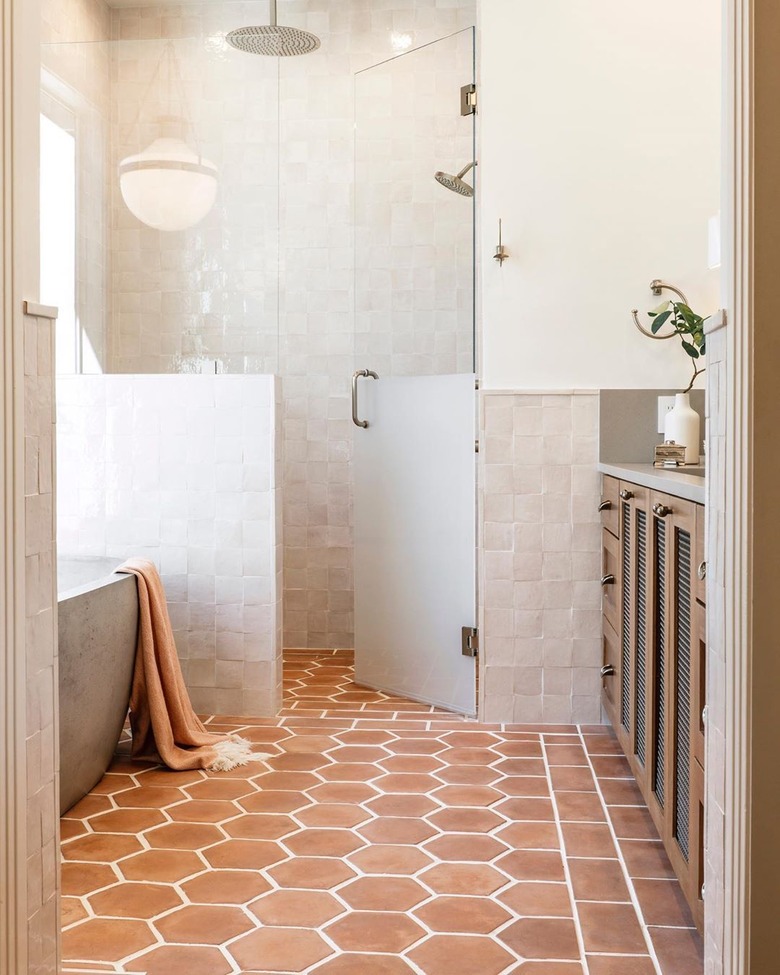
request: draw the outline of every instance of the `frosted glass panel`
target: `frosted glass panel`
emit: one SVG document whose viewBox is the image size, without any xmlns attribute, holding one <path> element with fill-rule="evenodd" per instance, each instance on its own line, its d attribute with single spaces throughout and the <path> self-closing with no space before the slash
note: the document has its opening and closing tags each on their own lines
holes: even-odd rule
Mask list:
<svg viewBox="0 0 780 975">
<path fill-rule="evenodd" d="M 359 381 L 359 414 L 370 423 L 366 430 L 355 430 L 355 498 L 356 680 L 363 684 L 470 714 L 475 712 L 475 660 L 461 654 L 461 627 L 476 625 L 475 516 L 475 408 L 474 375 L 458 375 L 369 379 Z"/>
</svg>

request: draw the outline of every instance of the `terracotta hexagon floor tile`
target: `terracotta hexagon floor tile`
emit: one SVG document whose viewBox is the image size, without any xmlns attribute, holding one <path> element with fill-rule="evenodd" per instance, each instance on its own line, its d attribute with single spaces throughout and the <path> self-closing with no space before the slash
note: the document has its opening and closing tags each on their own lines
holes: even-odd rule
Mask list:
<svg viewBox="0 0 780 975">
<path fill-rule="evenodd" d="M 120 883 L 88 898 L 89 904 L 96 915 L 142 919 L 149 919 L 157 916 L 182 904 L 182 900 L 172 886 L 147 883 Z"/>
<path fill-rule="evenodd" d="M 499 894 L 498 899 L 521 917 L 543 916 L 552 917 L 573 917 L 573 909 L 567 885 L 562 883 L 521 882 Z"/>
<path fill-rule="evenodd" d="M 410 917 L 402 913 L 368 912 L 355 911 L 336 920 L 325 929 L 326 935 L 344 951 L 359 952 L 381 952 L 399 954 L 425 936 L 425 930 Z"/>
<path fill-rule="evenodd" d="M 500 737 L 489 733 L 474 731 L 459 731 L 450 733 L 444 736 L 444 740 L 450 748 L 491 748 L 502 743 Z"/>
<path fill-rule="evenodd" d="M 441 783 L 432 776 L 424 773 L 396 773 L 382 775 L 371 783 L 378 789 L 385 793 L 423 794 L 431 792 L 441 787 Z"/>
<path fill-rule="evenodd" d="M 163 808 L 179 802 L 186 798 L 185 794 L 176 788 L 164 787 L 137 787 L 118 794 L 113 798 L 118 806 L 125 808 Z"/>
<path fill-rule="evenodd" d="M 433 891 L 440 894 L 472 894 L 488 896 L 508 884 L 508 878 L 491 866 L 484 864 L 439 864 L 419 875 L 418 879 Z"/>
<path fill-rule="evenodd" d="M 448 748 L 438 754 L 438 758 L 450 765 L 466 765 L 487 766 L 500 761 L 501 756 L 486 748 L 464 747 Z"/>
<path fill-rule="evenodd" d="M 367 782 L 383 774 L 383 768 L 372 764 L 334 763 L 325 768 L 321 768 L 319 773 L 322 779 L 328 782 Z"/>
<path fill-rule="evenodd" d="M 514 960 L 513 956 L 489 937 L 479 937 L 455 935 L 435 935 L 427 941 L 413 949 L 409 954 L 410 959 L 427 975 L 498 975 Z"/>
<path fill-rule="evenodd" d="M 306 829 L 300 832 L 285 838 L 284 846 L 297 856 L 326 857 L 337 857 L 342 858 L 366 845 L 366 841 L 351 830 L 339 829 Z"/>
<path fill-rule="evenodd" d="M 126 971 L 141 972 L 147 975 L 175 975 L 175 973 L 186 973 L 186 975 L 229 975 L 233 968 L 218 949 L 206 947 L 192 947 L 175 945 L 158 947 L 125 964 Z"/>
<path fill-rule="evenodd" d="M 561 792 L 556 798 L 559 816 L 562 821 L 604 822 L 606 818 L 602 804 L 597 794 L 589 792 Z"/>
<path fill-rule="evenodd" d="M 347 804 L 330 804 L 319 806 L 315 805 L 296 813 L 296 819 L 305 826 L 312 827 L 350 828 L 362 824 L 371 818 L 370 813 L 359 806 Z"/>
<path fill-rule="evenodd" d="M 104 864 L 71 862 L 66 862 L 61 865 L 61 889 L 63 895 L 82 896 L 117 882 L 118 878 L 110 866 Z"/>
<path fill-rule="evenodd" d="M 491 861 L 507 851 L 507 846 L 492 837 L 484 835 L 462 834 L 447 834 L 436 838 L 425 844 L 424 849 L 440 860 L 452 862 L 486 862 Z"/>
<path fill-rule="evenodd" d="M 254 870 L 212 870 L 182 884 L 182 889 L 190 901 L 197 904 L 246 904 L 270 889 L 270 885 L 260 873 Z"/>
<path fill-rule="evenodd" d="M 587 902 L 579 902 L 578 910 L 584 945 L 586 952 L 637 954 L 645 953 L 647 948 L 637 916 L 631 904 L 610 904 Z"/>
<path fill-rule="evenodd" d="M 61 843 L 80 835 L 84 835 L 87 831 L 87 827 L 83 821 L 66 819 L 60 819 L 60 837 Z M 135 830 L 128 830 L 128 832 L 135 832 Z M 160 818 L 162 822 L 163 818 L 161 814 Z"/>
<path fill-rule="evenodd" d="M 280 972 L 301 972 L 334 953 L 333 950 L 316 932 L 303 929 L 284 928 L 279 930 L 272 928 L 265 928 L 253 932 L 233 943 L 230 947 L 230 953 L 241 968 L 247 972 L 259 971 L 275 973 Z"/>
<path fill-rule="evenodd" d="M 200 800 L 232 800 L 256 792 L 255 786 L 249 780 L 210 778 L 205 780 L 201 780 L 189 786 L 184 787 L 184 791 L 193 799 Z"/>
<path fill-rule="evenodd" d="M 413 975 L 412 970 L 402 958 L 385 955 L 367 954 L 343 954 L 330 960 L 313 970 L 313 975 Z"/>
<path fill-rule="evenodd" d="M 367 808 L 378 816 L 387 817 L 401 817 L 420 818 L 433 811 L 441 808 L 440 804 L 428 796 L 390 794 L 377 797 L 366 804 Z"/>
<path fill-rule="evenodd" d="M 437 777 L 446 783 L 457 785 L 484 786 L 492 784 L 501 778 L 501 774 L 492 767 L 466 766 L 446 766 L 437 772 Z"/>
<path fill-rule="evenodd" d="M 311 753 L 322 754 L 330 749 L 337 748 L 339 743 L 333 738 L 317 735 L 312 736 L 302 736 L 290 737 L 284 742 L 280 746 L 284 751 L 294 753 Z"/>
<path fill-rule="evenodd" d="M 287 855 L 276 843 L 262 840 L 248 840 L 230 839 L 210 848 L 204 852 L 204 856 L 211 866 L 218 868 L 252 869 L 259 870 L 285 859 Z"/>
<path fill-rule="evenodd" d="M 166 822 L 165 816 L 161 811 L 154 809 L 118 809 L 93 817 L 90 821 L 91 828 L 97 832 L 105 832 L 138 834 L 149 828 Z"/>
<path fill-rule="evenodd" d="M 300 792 L 313 787 L 321 783 L 322 779 L 311 772 L 281 771 L 269 771 L 253 777 L 252 781 L 261 790 Z"/>
<path fill-rule="evenodd" d="M 381 817 L 358 828 L 357 832 L 368 841 L 373 844 L 417 845 L 436 834 L 437 830 L 423 820 L 407 818 Z"/>
<path fill-rule="evenodd" d="M 423 869 L 431 863 L 431 858 L 421 851 L 414 847 L 386 845 L 368 847 L 351 855 L 348 859 L 363 872 L 369 874 L 412 875 Z"/>
<path fill-rule="evenodd" d="M 377 763 L 381 768 L 390 773 L 404 772 L 417 773 L 427 773 L 434 772 L 443 767 L 443 763 L 437 758 L 421 755 L 396 755 Z"/>
<path fill-rule="evenodd" d="M 309 794 L 312 800 L 321 803 L 362 803 L 379 794 L 376 789 L 365 783 L 337 783 L 324 783 L 310 790 Z"/>
<path fill-rule="evenodd" d="M 494 901 L 487 897 L 458 896 L 454 897 L 441 896 L 417 909 L 413 914 L 433 931 L 466 934 L 488 934 L 512 918 L 511 914 Z"/>
<path fill-rule="evenodd" d="M 260 898 L 251 905 L 249 909 L 265 926 L 299 927 L 304 926 L 312 928 L 319 927 L 331 920 L 344 913 L 345 909 L 334 897 L 324 891 L 276 890 Z"/>
<path fill-rule="evenodd" d="M 425 738 L 403 738 L 390 742 L 386 746 L 387 750 L 395 754 L 414 755 L 433 755 L 444 750 L 447 745 L 438 739 L 429 737 Z"/>
<path fill-rule="evenodd" d="M 541 743 L 528 741 L 515 741 L 505 743 L 492 749 L 508 760 L 530 758 L 538 758 L 543 755 Z M 501 767 L 501 763 L 495 767 Z"/>
<path fill-rule="evenodd" d="M 193 905 L 188 905 L 158 920 L 154 924 L 166 943 L 220 945 L 254 928 L 252 922 L 243 911 L 236 907 Z"/>
<path fill-rule="evenodd" d="M 156 940 L 148 925 L 142 921 L 133 920 L 96 918 L 88 920 L 69 929 L 62 934 L 62 951 L 64 959 L 88 959 L 92 958 L 116 962 L 153 944 Z"/>
<path fill-rule="evenodd" d="M 285 752 L 268 759 L 266 763 L 270 769 L 277 771 L 291 771 L 314 772 L 332 764 L 330 759 L 326 756 L 314 753 L 289 753 Z"/>
<path fill-rule="evenodd" d="M 177 822 L 155 828 L 145 833 L 144 837 L 152 848 L 163 849 L 197 850 L 216 844 L 225 838 L 222 832 L 212 825 L 199 824 L 186 822 Z"/>
<path fill-rule="evenodd" d="M 573 920 L 567 919 L 535 918 L 523 918 L 502 931 L 497 937 L 523 958 L 536 960 L 551 959 L 561 960 L 565 959 L 578 960 L 581 956 L 575 926 Z"/>
<path fill-rule="evenodd" d="M 174 821 L 207 824 L 218 823 L 235 816 L 241 811 L 239 807 L 231 801 L 223 800 L 189 800 L 179 805 L 165 810 Z"/>
<path fill-rule="evenodd" d="M 353 731 L 340 732 L 335 736 L 340 743 L 352 745 L 380 745 L 393 741 L 393 736 L 390 732 L 381 731 L 357 730 Z"/>
<path fill-rule="evenodd" d="M 134 836 L 123 834 L 113 834 L 101 832 L 96 834 L 87 834 L 70 841 L 62 845 L 62 856 L 67 860 L 77 860 L 109 863 L 144 849 L 141 844 Z"/>
<path fill-rule="evenodd" d="M 583 971 L 582 966 L 579 962 L 562 962 L 528 961 L 515 968 L 508 975 L 582 975 Z M 625 968 L 620 970 L 620 975 L 635 975 L 630 969 Z"/>
<path fill-rule="evenodd" d="M 174 883 L 206 869 L 204 862 L 192 851 L 150 850 L 136 855 L 121 862 L 119 867 L 126 880 L 155 881 Z"/>
<path fill-rule="evenodd" d="M 266 813 L 262 814 L 255 813 L 240 816 L 225 823 L 222 828 L 230 836 L 236 838 L 266 839 L 273 840 L 279 839 L 299 829 L 295 821 L 286 815 Z"/>
<path fill-rule="evenodd" d="M 563 861 L 559 851 L 520 850 L 511 852 L 496 862 L 496 866 L 510 877 L 519 880 L 562 882 L 564 880 Z"/>
<path fill-rule="evenodd" d="M 434 794 L 434 798 L 448 806 L 481 807 L 488 807 L 496 803 L 503 798 L 501 793 L 490 787 L 466 785 L 447 785 L 438 789 Z"/>
<path fill-rule="evenodd" d="M 311 800 L 301 792 L 273 791 L 263 791 L 252 794 L 237 800 L 238 812 L 242 809 L 249 813 L 262 812 L 289 813 L 310 806 Z"/>
<path fill-rule="evenodd" d="M 111 801 L 107 796 L 87 795 L 66 812 L 65 817 L 71 819 L 85 819 L 97 814 L 108 811 L 113 808 Z"/>
<path fill-rule="evenodd" d="M 355 872 L 345 863 L 335 859 L 299 857 L 280 864 L 270 869 L 269 874 L 280 887 L 310 889 L 319 890 L 332 888 L 355 876 Z"/>
<path fill-rule="evenodd" d="M 503 792 L 516 798 L 507 798 L 497 807 L 497 811 L 511 818 L 520 818 L 511 811 L 516 808 L 516 804 L 524 798 L 542 797 L 549 798 L 550 790 L 546 776 L 537 776 L 525 775 L 523 776 L 512 776 L 494 784 L 496 788 L 501 787 Z"/>
<path fill-rule="evenodd" d="M 138 776 L 139 783 L 144 787 L 171 787 L 179 789 L 185 786 L 189 786 L 204 780 L 204 774 L 197 770 L 175 771 L 159 766 L 154 768 L 140 772 Z"/>
<path fill-rule="evenodd" d="M 80 898 L 74 897 L 62 897 L 60 906 L 61 920 L 61 925 L 63 929 L 72 924 L 82 920 L 88 916 L 87 912 Z"/>
<path fill-rule="evenodd" d="M 415 881 L 406 877 L 362 877 L 341 889 L 338 894 L 352 909 L 367 911 L 407 911 L 429 897 L 429 892 L 423 888 Z"/>
<path fill-rule="evenodd" d="M 509 846 L 517 850 L 529 849 L 552 850 L 558 850 L 560 845 L 556 824 L 551 822 L 515 822 L 497 832 L 496 837 Z"/>
<path fill-rule="evenodd" d="M 335 762 L 350 764 L 375 764 L 389 757 L 388 751 L 384 748 L 375 746 L 357 745 L 346 746 L 342 745 L 328 752 L 329 757 Z"/>
<path fill-rule="evenodd" d="M 484 808 L 459 808 L 455 807 L 441 810 L 428 818 L 429 822 L 438 829 L 447 832 L 469 832 L 474 833 L 481 832 L 486 833 L 501 826 L 506 821 L 492 811 Z"/>
<path fill-rule="evenodd" d="M 135 783 L 129 774 L 107 773 L 103 777 L 92 789 L 90 794 L 97 795 L 110 795 L 131 788 L 135 787 Z"/>
</svg>

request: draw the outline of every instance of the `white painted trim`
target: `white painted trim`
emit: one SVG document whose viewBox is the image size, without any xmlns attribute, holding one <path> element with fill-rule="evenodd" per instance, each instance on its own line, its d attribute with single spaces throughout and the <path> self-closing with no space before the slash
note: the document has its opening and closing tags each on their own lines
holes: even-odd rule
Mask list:
<svg viewBox="0 0 780 975">
<path fill-rule="evenodd" d="M 0 425 L 2 464 L 0 480 L 0 544 L 3 584 L 0 593 L 0 710 L 0 865 L 0 972 L 19 973 L 27 972 L 27 888 L 26 871 L 27 835 L 26 810 L 24 564 L 24 485 L 23 481 L 24 405 L 23 328 L 20 303 L 16 300 L 18 280 L 15 258 L 16 229 L 15 224 L 16 189 L 14 139 L 18 95 L 15 82 L 18 0 L 0 0 L 0 176 L 3 184 L 0 199 L 0 280 L 3 365 L 0 372 Z"/>
<path fill-rule="evenodd" d="M 750 784 L 751 734 L 750 719 L 752 559 L 751 555 L 752 511 L 751 461 L 753 448 L 752 437 L 751 363 L 753 292 L 753 109 L 753 8 L 755 0 L 724 0 L 724 75 L 723 234 L 724 246 L 723 277 L 724 299 L 731 326 L 727 331 L 726 459 L 724 576 L 725 580 L 726 674 L 724 873 L 722 970 L 725 975 L 750 975 L 749 897 L 750 893 Z M 714 972 L 720 968 L 721 959 L 712 959 Z M 720 898 L 713 896 L 709 902 L 716 905 Z"/>
<path fill-rule="evenodd" d="M 727 314 L 724 309 L 720 309 L 715 313 L 705 320 L 704 329 L 705 334 L 709 335 L 726 327 L 727 323 Z"/>
<path fill-rule="evenodd" d="M 23 301 L 24 314 L 29 317 L 33 317 L 54 320 L 58 319 L 59 312 L 57 307 L 45 305 L 27 300 Z"/>
</svg>

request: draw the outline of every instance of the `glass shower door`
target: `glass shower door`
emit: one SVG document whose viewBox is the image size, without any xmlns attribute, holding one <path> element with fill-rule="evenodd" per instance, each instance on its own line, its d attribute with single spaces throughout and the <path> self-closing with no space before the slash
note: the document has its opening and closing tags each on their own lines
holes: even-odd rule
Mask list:
<svg viewBox="0 0 780 975">
<path fill-rule="evenodd" d="M 365 685 L 460 712 L 475 714 L 475 659 L 463 652 L 462 631 L 476 626 L 476 412 L 474 362 L 475 198 L 469 193 L 476 175 L 474 115 L 462 115 L 463 88 L 474 84 L 474 31 L 469 29 L 356 74 L 356 262 L 355 371 L 353 395 L 355 491 L 355 619 L 356 681 Z"/>
</svg>

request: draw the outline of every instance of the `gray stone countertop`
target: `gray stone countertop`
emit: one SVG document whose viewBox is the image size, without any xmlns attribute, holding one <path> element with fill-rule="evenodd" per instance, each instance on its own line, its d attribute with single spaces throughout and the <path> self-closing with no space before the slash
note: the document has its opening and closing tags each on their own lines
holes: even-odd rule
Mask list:
<svg viewBox="0 0 780 975">
<path fill-rule="evenodd" d="M 600 473 L 700 504 L 705 504 L 705 476 L 681 473 L 677 471 L 656 468 L 651 464 L 633 464 L 599 463 L 598 468 Z"/>
</svg>

